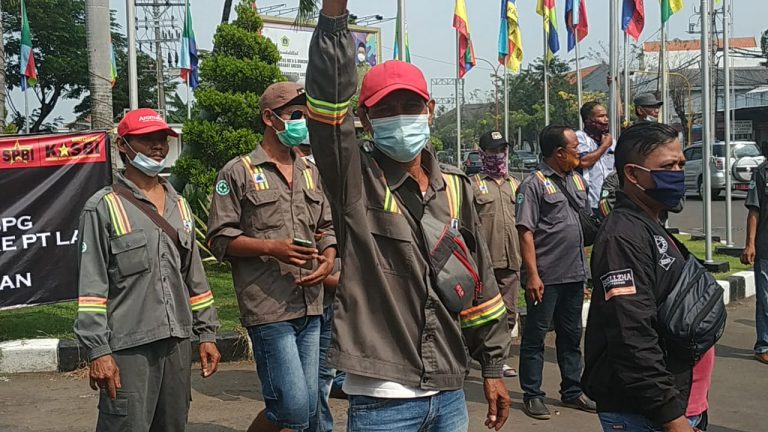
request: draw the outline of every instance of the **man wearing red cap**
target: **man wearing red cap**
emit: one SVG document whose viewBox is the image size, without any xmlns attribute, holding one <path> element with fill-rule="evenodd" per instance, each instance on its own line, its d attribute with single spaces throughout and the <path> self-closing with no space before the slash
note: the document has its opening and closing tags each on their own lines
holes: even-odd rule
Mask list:
<svg viewBox="0 0 768 432">
<path fill-rule="evenodd" d="M 75 332 L 86 349 L 90 363 L 90 382 L 93 389 L 100 389 L 99 413 L 97 431 L 185 431 L 191 388 L 192 334 L 199 336 L 199 354 L 204 378 L 216 372 L 220 356 L 215 343 L 218 319 L 196 243 L 194 221 L 188 203 L 160 176 L 169 148 L 167 136 L 178 136 L 156 112 L 150 109 L 138 109 L 128 113 L 118 126 L 118 151 L 127 168 L 118 174 L 113 185 L 100 190 L 87 201 L 80 220 L 79 296 Z"/>
<path fill-rule="evenodd" d="M 235 158 L 223 167 L 217 179 L 209 220 L 208 236 L 212 253 L 220 260 L 228 260 L 231 264 L 242 324 L 249 332 L 266 409 L 258 414 L 248 430 L 254 432 L 307 429 L 318 408 L 318 384 L 321 318 L 323 311 L 323 283 L 333 270 L 336 253 L 336 243 L 330 211 L 316 167 L 296 154 L 293 149 L 307 140 L 306 97 L 302 85 L 290 82 L 271 84 L 260 97 L 261 120 L 265 126 L 263 142 L 250 154 Z"/>
<path fill-rule="evenodd" d="M 415 66 L 393 60 L 373 67 L 364 77 L 359 100 L 361 121 L 374 140 L 361 145 L 356 139 L 352 116 L 348 112 L 356 87 L 355 47 L 348 25 L 347 0 L 325 0 L 311 45 L 306 83 L 311 145 L 335 215 L 343 270 L 334 305 L 334 333 L 329 352 L 330 365 L 348 373 L 343 389 L 350 397 L 348 428 L 355 431 L 390 430 L 467 431 L 468 417 L 463 387 L 468 368 L 467 352 L 481 364 L 486 398 L 490 404 L 485 426 L 499 431 L 508 417 L 509 398 L 502 376 L 504 351 L 508 337 L 505 308 L 495 280 L 487 247 L 480 239 L 479 220 L 472 204 L 472 185 L 460 169 L 440 166 L 429 144 L 434 107 L 423 74 Z"/>
</svg>

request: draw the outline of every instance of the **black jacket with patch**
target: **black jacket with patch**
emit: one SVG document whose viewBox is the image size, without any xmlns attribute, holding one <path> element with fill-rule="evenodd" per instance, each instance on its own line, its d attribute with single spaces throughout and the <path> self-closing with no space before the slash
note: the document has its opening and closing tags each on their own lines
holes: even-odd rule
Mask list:
<svg viewBox="0 0 768 432">
<path fill-rule="evenodd" d="M 681 274 L 688 252 L 658 222 L 653 220 L 623 193 L 619 190 L 615 208 L 602 226 L 595 242 L 591 263 L 594 285 L 585 339 L 585 367 L 582 384 L 586 394 L 596 401 L 599 412 L 616 412 L 640 414 L 661 425 L 685 414 L 692 377 L 692 366 L 667 355 L 657 319 L 657 305 L 674 287 Z"/>
</svg>

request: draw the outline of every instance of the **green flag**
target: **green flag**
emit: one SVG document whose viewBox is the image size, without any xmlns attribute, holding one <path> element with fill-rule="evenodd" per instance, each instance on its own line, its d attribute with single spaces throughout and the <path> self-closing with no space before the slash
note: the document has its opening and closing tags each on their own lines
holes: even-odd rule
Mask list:
<svg viewBox="0 0 768 432">
<path fill-rule="evenodd" d="M 661 0 L 661 7 L 662 23 L 666 23 L 672 15 L 683 9 L 684 5 L 684 0 Z"/>
</svg>

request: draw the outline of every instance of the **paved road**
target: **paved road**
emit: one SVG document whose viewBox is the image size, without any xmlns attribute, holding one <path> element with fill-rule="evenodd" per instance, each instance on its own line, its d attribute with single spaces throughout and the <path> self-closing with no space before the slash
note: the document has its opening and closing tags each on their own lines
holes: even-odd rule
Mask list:
<svg viewBox="0 0 768 432">
<path fill-rule="evenodd" d="M 693 233 L 699 233 L 703 234 L 703 202 L 698 198 L 690 195 L 686 201 L 685 208 L 681 214 L 670 214 L 670 226 L 677 228 L 684 232 Z M 732 233 L 734 244 L 743 247 L 745 239 L 746 216 L 748 212 L 744 205 L 746 194 L 739 192 L 735 192 L 731 206 L 733 219 L 732 224 L 733 228 Z M 712 202 L 712 234 L 715 236 L 720 236 L 722 240 L 726 240 L 726 202 L 723 197 Z"/>
<path fill-rule="evenodd" d="M 752 346 L 754 342 L 754 301 L 749 301 L 729 306 L 728 328 L 718 347 L 717 362 L 710 396 L 712 425 L 709 432 L 765 432 L 765 390 L 768 383 L 768 367 L 752 359 Z M 0 376 L 0 430 L 6 432 L 54 431 L 58 432 L 93 431 L 95 424 L 97 397 L 89 388 L 83 373 L 77 374 L 31 374 Z M 250 362 L 225 364 L 212 379 L 202 380 L 195 370 L 193 377 L 193 393 L 188 432 L 232 432 L 245 430 L 254 416 L 263 406 L 256 375 Z M 549 402 L 554 415 L 551 421 L 535 421 L 521 413 L 521 395 L 517 380 L 506 380 L 513 402 L 510 420 L 503 430 L 518 432 L 592 432 L 600 430 L 595 416 L 561 407 L 556 399 L 559 380 L 552 340 L 547 345 L 544 386 L 550 397 Z M 486 431 L 482 425 L 486 410 L 482 393 L 482 381 L 474 370 L 465 385 L 471 421 L 469 431 Z M 346 400 L 331 400 L 337 421 L 337 430 L 344 431 Z"/>
</svg>

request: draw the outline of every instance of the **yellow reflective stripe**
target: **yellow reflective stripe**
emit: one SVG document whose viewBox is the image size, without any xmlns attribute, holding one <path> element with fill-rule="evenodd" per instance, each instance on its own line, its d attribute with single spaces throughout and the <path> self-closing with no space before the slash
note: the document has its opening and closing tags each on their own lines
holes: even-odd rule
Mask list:
<svg viewBox="0 0 768 432">
<path fill-rule="evenodd" d="M 339 103 L 332 103 L 318 100 L 307 95 L 307 105 L 309 113 L 309 117 L 313 119 L 324 123 L 336 125 L 342 123 L 348 112 L 351 100 Z"/>
<path fill-rule="evenodd" d="M 315 188 L 314 180 L 313 178 L 311 169 L 306 169 L 302 171 L 302 173 L 304 177 L 306 185 L 307 190 L 314 190 Z"/>
<path fill-rule="evenodd" d="M 601 199 L 599 205 L 600 203 L 600 210 L 603 216 L 607 217 L 611 211 L 611 209 L 610 204 L 609 204 L 607 199 Z"/>
<path fill-rule="evenodd" d="M 384 210 L 390 213 L 399 214 L 401 213 L 398 205 L 389 187 L 385 184 L 385 191 Z"/>
<path fill-rule="evenodd" d="M 185 199 L 180 196 L 177 202 L 177 206 L 185 229 L 188 231 L 191 229 L 192 224 L 192 220 L 191 211 L 188 206 Z"/>
<path fill-rule="evenodd" d="M 214 300 L 212 292 L 209 290 L 204 293 L 190 298 L 190 305 L 192 311 L 196 311 L 210 306 L 214 304 Z"/>
<path fill-rule="evenodd" d="M 252 176 L 255 186 L 257 190 L 269 190 L 269 184 L 266 175 L 261 167 L 254 167 L 253 170 L 254 174 Z M 263 181 L 257 181 L 257 177 L 263 178 Z"/>
<path fill-rule="evenodd" d="M 512 177 L 511 176 L 508 180 L 512 190 L 512 194 L 515 195 L 516 195 L 517 191 L 518 186 L 519 188 L 519 183 L 516 178 Z"/>
<path fill-rule="evenodd" d="M 557 190 L 550 180 L 544 176 L 544 174 L 540 171 L 536 171 L 536 175 L 542 183 L 543 183 L 548 194 L 553 194 L 557 193 Z"/>
<path fill-rule="evenodd" d="M 83 296 L 78 298 L 78 313 L 82 312 L 85 313 L 99 313 L 106 314 L 107 310 L 107 299 L 100 297 L 93 297 Z"/>
<path fill-rule="evenodd" d="M 461 214 L 462 196 L 461 180 L 458 176 L 449 174 L 442 174 L 446 183 L 446 192 L 448 196 L 450 214 L 452 219 L 459 219 Z"/>
<path fill-rule="evenodd" d="M 581 177 L 577 175 L 573 175 L 573 181 L 578 191 L 586 191 L 586 188 Z"/>
<path fill-rule="evenodd" d="M 486 181 L 480 177 L 479 173 L 478 175 L 475 176 L 476 181 L 478 185 L 479 191 L 480 189 L 481 194 L 488 194 L 489 192 Z"/>
<path fill-rule="evenodd" d="M 461 312 L 460 314 L 461 324 L 462 328 L 469 328 L 481 326 L 501 317 L 505 312 L 506 309 L 500 293 L 490 300 L 484 303 Z"/>
<path fill-rule="evenodd" d="M 116 236 L 121 236 L 130 233 L 132 229 L 121 200 L 114 192 L 108 194 L 104 196 L 110 215 L 110 217 Z"/>
</svg>

